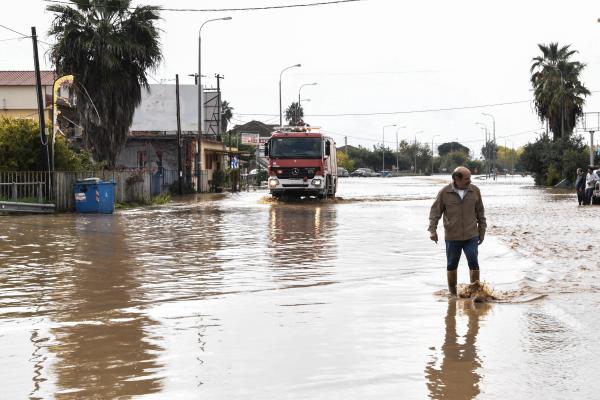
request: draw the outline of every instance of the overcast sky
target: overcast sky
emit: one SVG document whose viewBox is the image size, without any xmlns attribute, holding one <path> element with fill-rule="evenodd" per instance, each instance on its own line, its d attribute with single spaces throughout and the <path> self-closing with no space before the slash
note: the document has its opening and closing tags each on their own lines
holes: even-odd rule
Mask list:
<svg viewBox="0 0 600 400">
<path fill-rule="evenodd" d="M 306 122 L 334 135 L 339 147 L 348 135 L 348 144 L 368 146 L 381 142 L 383 125 L 407 126 L 398 130 L 399 138 L 431 142 L 434 134 L 436 144 L 457 139 L 478 153 L 484 141 L 484 132 L 476 122 L 486 123 L 492 130 L 492 119 L 480 114 L 484 112 L 495 116 L 497 144 L 518 147 L 534 139 L 542 127 L 533 110 L 529 80 L 531 59 L 539 54 L 537 44 L 557 41 L 579 51 L 575 58 L 588 64 L 581 79 L 591 92 L 600 90 L 600 4 L 597 0 L 569 2 L 547 0 L 523 1 L 433 1 L 365 0 L 351 3 L 275 10 L 218 12 L 183 12 L 163 11 L 161 23 L 164 61 L 157 71 L 152 72 L 153 82 L 173 79 L 178 72 L 183 83 L 194 83 L 187 75 L 197 71 L 198 27 L 207 19 L 231 16 L 233 20 L 211 22 L 202 29 L 202 71 L 208 85 L 215 85 L 214 73 L 225 75 L 222 85 L 223 98 L 234 107 L 234 125 L 256 119 L 271 124 L 279 121 L 278 82 L 281 69 L 301 62 L 302 67 L 290 69 L 283 74 L 283 109 L 297 98 L 300 84 L 315 82 L 319 85 L 303 87 L 302 94 Z M 16 2 L 3 2 L 0 23 L 28 35 L 34 23 L 45 42 L 54 42 L 45 36 L 53 16 L 44 10 L 48 3 L 40 0 L 23 0 Z M 319 0 L 168 0 L 133 1 L 172 8 L 226 8 L 315 3 Z M 17 35 L 0 27 L 0 70 L 33 69 L 30 40 L 9 40 Z M 506 103 L 519 102 L 515 104 L 449 111 L 406 113 L 412 111 Z M 586 111 L 600 111 L 600 95 L 599 91 L 586 99 Z M 395 142 L 396 127 L 385 128 L 386 142 Z M 388 115 L 352 116 L 323 116 L 329 114 L 395 113 Z M 45 69 L 51 67 L 46 57 L 42 63 Z M 41 45 L 42 54 L 49 48 Z"/>
</svg>

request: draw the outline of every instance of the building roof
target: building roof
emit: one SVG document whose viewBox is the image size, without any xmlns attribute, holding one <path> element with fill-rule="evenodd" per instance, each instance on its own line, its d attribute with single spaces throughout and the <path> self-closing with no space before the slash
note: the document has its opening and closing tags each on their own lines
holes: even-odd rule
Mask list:
<svg viewBox="0 0 600 400">
<path fill-rule="evenodd" d="M 277 125 L 270 125 L 262 123 L 262 122 L 254 120 L 242 125 L 237 125 L 229 132 L 233 134 L 242 133 L 259 133 L 260 136 L 269 136 L 273 133 L 274 129 Z"/>
<path fill-rule="evenodd" d="M 35 71 L 0 71 L 0 86 L 33 86 L 36 84 L 35 75 Z M 53 71 L 40 71 L 41 77 L 41 81 L 43 86 L 49 86 L 53 84 L 57 74 Z"/>
</svg>

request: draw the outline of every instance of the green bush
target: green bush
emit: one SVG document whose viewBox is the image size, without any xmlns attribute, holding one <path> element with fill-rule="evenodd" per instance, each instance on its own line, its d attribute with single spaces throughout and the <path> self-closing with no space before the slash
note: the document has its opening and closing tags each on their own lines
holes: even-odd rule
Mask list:
<svg viewBox="0 0 600 400">
<path fill-rule="evenodd" d="M 38 171 L 47 169 L 46 151 L 40 140 L 38 123 L 32 120 L 0 117 L 0 170 L 11 171 Z M 54 145 L 54 160 L 55 170 L 75 171 L 90 170 L 99 170 L 104 168 L 104 164 L 94 163 L 89 152 L 85 151 L 77 151 L 71 148 L 63 136 L 57 136 Z M 50 151 L 53 146 L 49 145 Z"/>
<path fill-rule="evenodd" d="M 585 145 L 582 137 L 577 135 L 564 140 L 559 139 L 555 140 L 550 139 L 547 135 L 542 135 L 539 139 L 532 143 L 527 144 L 524 149 L 519 161 L 527 171 L 533 174 L 536 185 L 544 185 L 551 186 L 566 178 L 573 180 L 577 168 L 585 168 L 589 162 L 587 158 L 588 156 L 589 148 Z"/>
</svg>

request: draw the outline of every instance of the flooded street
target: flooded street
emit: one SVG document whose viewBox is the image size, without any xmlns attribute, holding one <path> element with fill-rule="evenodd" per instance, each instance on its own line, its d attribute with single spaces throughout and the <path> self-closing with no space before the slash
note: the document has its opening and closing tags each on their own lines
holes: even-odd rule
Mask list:
<svg viewBox="0 0 600 400">
<path fill-rule="evenodd" d="M 578 207 L 574 194 L 533 188 L 530 178 L 501 178 L 496 182 L 479 181 L 488 220 L 488 233 L 480 251 L 481 276 L 504 301 L 484 304 L 446 298 L 445 246 L 429 241 L 428 214 L 433 198 L 450 177 L 342 178 L 337 202 L 276 204 L 262 191 L 188 198 L 165 207 L 122 211 L 114 215 L 0 216 L 0 373 L 4 399 L 64 399 L 133 397 L 235 399 L 364 399 L 372 398 L 507 399 L 595 398 L 600 388 L 595 368 L 600 355 L 600 313 L 600 242 L 598 207 Z M 459 283 L 468 282 L 468 270 L 464 256 L 459 267 Z"/>
</svg>

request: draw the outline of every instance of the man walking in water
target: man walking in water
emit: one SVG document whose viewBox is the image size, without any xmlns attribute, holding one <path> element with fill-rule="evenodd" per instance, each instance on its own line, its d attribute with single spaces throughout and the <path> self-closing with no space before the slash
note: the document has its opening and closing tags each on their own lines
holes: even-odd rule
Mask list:
<svg viewBox="0 0 600 400">
<path fill-rule="evenodd" d="M 451 295 L 457 295 L 457 270 L 462 251 L 464 252 L 468 262 L 471 284 L 480 280 L 480 274 L 478 260 L 478 246 L 483 242 L 487 225 L 480 191 L 475 185 L 471 184 L 471 174 L 468 168 L 461 166 L 453 170 L 452 177 L 453 182 L 440 190 L 431 208 L 429 217 L 430 221 L 429 227 L 430 239 L 437 243 L 438 239 L 437 230 L 438 221 L 443 216 L 445 236 L 447 263 L 447 273 L 448 287 Z"/>
</svg>

